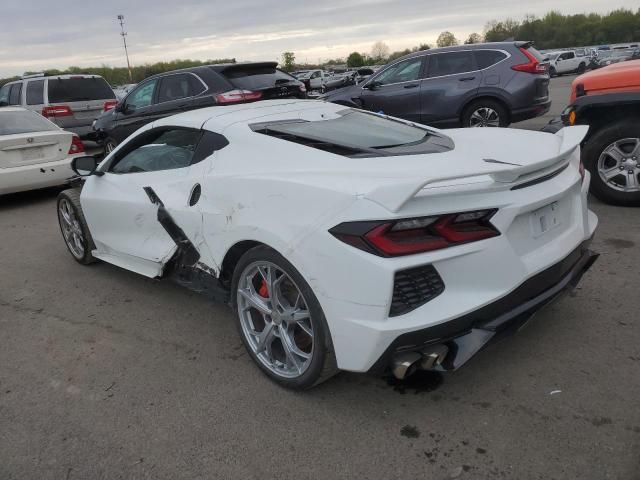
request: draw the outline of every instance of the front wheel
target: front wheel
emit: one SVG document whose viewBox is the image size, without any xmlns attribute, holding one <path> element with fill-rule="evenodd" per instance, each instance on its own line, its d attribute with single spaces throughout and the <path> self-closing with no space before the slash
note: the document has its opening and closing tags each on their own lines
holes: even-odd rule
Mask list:
<svg viewBox="0 0 640 480">
<path fill-rule="evenodd" d="M 267 376 L 285 387 L 298 390 L 307 389 L 324 381 L 336 374 L 338 370 L 328 327 L 321 307 L 311 288 L 297 270 L 284 257 L 264 245 L 250 250 L 241 258 L 234 271 L 232 286 L 232 304 L 241 338 L 250 356 Z"/>
<path fill-rule="evenodd" d="M 607 203 L 624 206 L 640 206 L 640 118 L 627 118 L 597 132 L 589 139 L 582 152 L 582 159 L 585 166 L 591 173 L 591 192 L 598 198 Z"/>
<path fill-rule="evenodd" d="M 462 116 L 462 121 L 463 127 L 507 127 L 509 123 L 507 110 L 503 105 L 493 100 L 488 99 L 484 100 L 479 100 L 472 103 L 466 108 Z"/>
<path fill-rule="evenodd" d="M 60 229 L 65 243 L 70 253 L 77 262 L 87 265 L 96 261 L 91 252 L 95 247 L 80 204 L 80 189 L 70 189 L 62 192 L 58 195 L 57 206 L 57 210 Z"/>
</svg>

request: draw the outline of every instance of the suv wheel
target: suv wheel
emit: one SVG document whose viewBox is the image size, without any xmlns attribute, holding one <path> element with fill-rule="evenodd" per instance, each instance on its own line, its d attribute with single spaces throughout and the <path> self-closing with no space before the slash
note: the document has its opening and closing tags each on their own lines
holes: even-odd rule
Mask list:
<svg viewBox="0 0 640 480">
<path fill-rule="evenodd" d="M 586 71 L 586 65 L 585 63 L 581 63 L 578 68 L 577 71 L 577 73 L 582 74 Z"/>
<path fill-rule="evenodd" d="M 80 204 L 80 189 L 70 189 L 62 192 L 58 195 L 57 206 L 59 224 L 62 235 L 66 245 L 69 251 L 77 262 L 86 265 L 96 261 L 91 252 L 95 247 Z"/>
<path fill-rule="evenodd" d="M 298 390 L 307 389 L 326 380 L 338 372 L 329 331 L 322 309 L 311 288 L 297 270 L 281 255 L 269 247 L 259 246 L 248 251 L 240 260 L 234 271 L 231 293 L 232 305 L 242 340 L 252 359 L 268 377 L 285 387 Z"/>
<path fill-rule="evenodd" d="M 470 104 L 465 110 L 462 117 L 462 121 L 463 127 L 507 127 L 509 124 L 507 111 L 502 104 L 490 99 L 478 100 Z"/>
<path fill-rule="evenodd" d="M 582 152 L 582 159 L 585 166 L 591 173 L 591 191 L 596 197 L 605 202 L 617 205 L 628 206 L 640 206 L 640 119 L 627 118 L 595 133 L 588 141 Z"/>
</svg>

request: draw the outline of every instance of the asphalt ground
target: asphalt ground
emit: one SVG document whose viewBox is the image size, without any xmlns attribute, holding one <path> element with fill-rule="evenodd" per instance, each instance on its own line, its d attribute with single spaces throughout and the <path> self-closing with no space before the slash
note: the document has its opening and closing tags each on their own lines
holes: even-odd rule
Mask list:
<svg viewBox="0 0 640 480">
<path fill-rule="evenodd" d="M 461 370 L 444 376 L 423 374 L 402 385 L 362 374 L 343 373 L 309 392 L 292 394 L 265 378 L 244 351 L 228 309 L 172 284 L 147 279 L 102 262 L 85 268 L 73 261 L 62 241 L 55 214 L 56 189 L 0 197 L 0 480 L 88 479 L 448 479 L 640 479 L 640 295 L 640 216 L 637 210 L 609 206 L 591 201 L 601 223 L 592 247 L 602 254 L 576 291 L 542 311 L 522 332 L 482 352 Z M 569 76 L 552 80 L 553 109 L 548 118 L 562 110 L 568 96 Z M 541 127 L 548 119 L 528 121 L 530 128 Z"/>
</svg>

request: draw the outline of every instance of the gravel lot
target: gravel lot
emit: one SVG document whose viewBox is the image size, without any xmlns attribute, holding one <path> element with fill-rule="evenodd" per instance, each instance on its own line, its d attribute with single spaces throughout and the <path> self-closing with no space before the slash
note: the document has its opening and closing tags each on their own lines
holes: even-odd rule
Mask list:
<svg viewBox="0 0 640 480">
<path fill-rule="evenodd" d="M 460 371 L 443 377 L 423 376 L 406 385 L 389 385 L 385 379 L 345 373 L 309 392 L 295 395 L 274 385 L 259 372 L 244 351 L 228 309 L 171 284 L 152 281 L 104 263 L 85 268 L 73 262 L 60 237 L 55 213 L 55 190 L 0 198 L 0 479 L 141 479 L 278 478 L 483 479 L 640 479 L 640 326 L 638 322 L 640 298 L 633 289 L 640 285 L 640 216 L 636 210 L 591 203 L 601 222 L 593 248 L 603 254 L 575 292 L 545 310 L 522 333 L 488 349 Z M 555 115 L 565 106 L 571 77 L 552 79 Z M 549 118 L 526 122 L 525 127 L 540 128 Z"/>
</svg>

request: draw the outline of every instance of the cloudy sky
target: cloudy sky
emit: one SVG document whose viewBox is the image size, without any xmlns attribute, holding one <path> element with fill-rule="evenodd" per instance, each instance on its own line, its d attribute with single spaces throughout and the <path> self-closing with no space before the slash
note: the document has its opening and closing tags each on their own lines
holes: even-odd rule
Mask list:
<svg viewBox="0 0 640 480">
<path fill-rule="evenodd" d="M 206 59 L 235 57 L 239 60 L 278 59 L 283 51 L 294 51 L 298 61 L 313 61 L 344 56 L 354 50 L 368 52 L 375 41 L 382 40 L 394 51 L 422 43 L 434 43 L 440 31 L 449 30 L 462 40 L 473 31 L 481 32 L 488 20 L 509 17 L 521 18 L 525 13 L 542 14 L 551 9 L 558 9 L 564 13 L 606 12 L 614 8 L 637 8 L 639 0 L 433 0 L 222 0 L 9 0 L 3 3 L 0 19 L 0 77 L 49 68 L 62 68 L 70 66 L 125 65 L 116 14 L 125 14 L 131 62 L 135 64 L 180 58 Z"/>
</svg>

